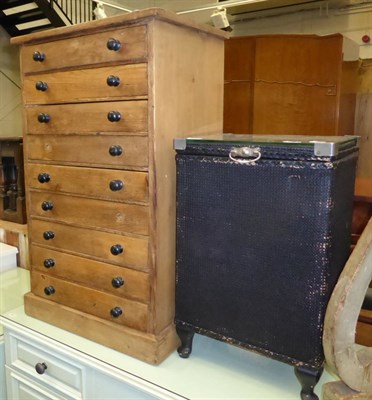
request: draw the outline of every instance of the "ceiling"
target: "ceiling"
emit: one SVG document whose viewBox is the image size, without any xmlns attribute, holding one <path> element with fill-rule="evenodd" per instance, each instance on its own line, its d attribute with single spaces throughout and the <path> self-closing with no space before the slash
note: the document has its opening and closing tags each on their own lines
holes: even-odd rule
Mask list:
<svg viewBox="0 0 372 400">
<path fill-rule="evenodd" d="M 185 14 L 192 18 L 198 22 L 211 23 L 210 16 L 217 7 L 225 7 L 228 15 L 232 22 L 244 19 L 255 18 L 270 15 L 275 15 L 300 11 L 304 10 L 319 9 L 325 10 L 332 9 L 346 9 L 366 5 L 372 5 L 372 0 L 212 0 L 208 1 L 204 0 L 101 0 L 105 6 L 106 14 L 109 15 L 152 7 L 156 7 L 168 9 L 180 14 Z"/>
</svg>

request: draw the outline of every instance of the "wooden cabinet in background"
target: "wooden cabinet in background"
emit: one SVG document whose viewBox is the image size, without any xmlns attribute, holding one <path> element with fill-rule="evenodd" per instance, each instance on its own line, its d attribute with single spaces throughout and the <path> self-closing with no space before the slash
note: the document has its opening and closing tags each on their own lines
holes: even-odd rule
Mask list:
<svg viewBox="0 0 372 400">
<path fill-rule="evenodd" d="M 306 35 L 277 35 L 234 37 L 225 42 L 225 83 L 224 106 L 224 132 L 247 134 L 272 134 L 335 135 L 354 134 L 354 118 L 356 98 L 358 59 L 358 46 L 340 34 L 326 36 Z"/>
</svg>

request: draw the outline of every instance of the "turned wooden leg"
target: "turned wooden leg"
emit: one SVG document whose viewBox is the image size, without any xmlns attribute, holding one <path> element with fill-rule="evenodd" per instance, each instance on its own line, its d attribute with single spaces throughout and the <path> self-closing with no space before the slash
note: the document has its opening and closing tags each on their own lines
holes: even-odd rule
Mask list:
<svg viewBox="0 0 372 400">
<path fill-rule="evenodd" d="M 318 396 L 314 392 L 314 388 L 319 380 L 323 372 L 323 368 L 315 369 L 317 368 L 303 367 L 295 367 L 295 374 L 300 383 L 302 388 L 301 393 L 301 400 L 319 400 Z"/>
<path fill-rule="evenodd" d="M 192 343 L 194 335 L 194 331 L 190 329 L 182 327 L 177 326 L 176 329 L 178 335 L 181 341 L 181 346 L 177 349 L 178 353 L 181 358 L 188 358 L 192 351 Z"/>
</svg>

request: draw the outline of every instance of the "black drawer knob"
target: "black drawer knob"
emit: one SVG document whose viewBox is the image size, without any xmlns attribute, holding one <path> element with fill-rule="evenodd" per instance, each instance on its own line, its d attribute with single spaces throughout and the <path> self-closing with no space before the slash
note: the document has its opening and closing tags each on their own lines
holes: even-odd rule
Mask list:
<svg viewBox="0 0 372 400">
<path fill-rule="evenodd" d="M 46 268 L 50 268 L 55 266 L 55 261 L 53 259 L 49 258 L 47 259 L 45 259 L 43 265 L 44 263 L 44 267 Z"/>
<path fill-rule="evenodd" d="M 121 81 L 120 82 L 120 78 L 118 76 L 110 75 L 107 77 L 107 81 L 106 81 L 108 86 L 115 87 L 119 86 Z"/>
<path fill-rule="evenodd" d="M 115 307 L 110 311 L 111 315 L 115 318 L 118 318 L 123 312 L 121 308 L 119 307 Z"/>
<path fill-rule="evenodd" d="M 47 368 L 47 366 L 44 362 L 42 363 L 38 363 L 35 365 L 35 369 L 38 374 L 43 375 Z"/>
<path fill-rule="evenodd" d="M 111 249 L 110 250 L 112 255 L 116 255 L 115 256 L 120 254 L 123 253 L 124 250 L 122 245 L 118 244 L 111 246 Z"/>
<path fill-rule="evenodd" d="M 47 173 L 40 173 L 38 176 L 38 181 L 41 183 L 46 183 L 50 181 L 50 175 Z"/>
<path fill-rule="evenodd" d="M 112 180 L 109 185 L 111 191 L 117 191 L 121 190 L 124 186 L 124 183 L 120 180 Z"/>
<path fill-rule="evenodd" d="M 55 293 L 55 288 L 52 286 L 48 286 L 44 288 L 44 293 L 49 296 Z"/>
<path fill-rule="evenodd" d="M 33 60 L 37 62 L 42 62 L 44 61 L 46 57 L 44 53 L 37 51 L 36 50 L 33 54 Z"/>
<path fill-rule="evenodd" d="M 55 236 L 54 232 L 52 231 L 45 231 L 43 234 L 44 239 L 46 240 L 50 240 L 54 238 Z"/>
<path fill-rule="evenodd" d="M 42 201 L 41 207 L 44 211 L 48 211 L 53 209 L 53 203 L 49 201 L 44 201 L 43 203 Z"/>
<path fill-rule="evenodd" d="M 110 146 L 109 150 L 109 154 L 112 156 L 120 156 L 123 152 L 123 150 L 121 146 L 117 145 L 114 145 Z"/>
<path fill-rule="evenodd" d="M 120 112 L 116 111 L 109 111 L 107 115 L 107 119 L 111 122 L 117 122 L 121 120 L 121 116 Z"/>
<path fill-rule="evenodd" d="M 47 123 L 49 122 L 51 118 L 49 114 L 45 113 L 39 113 L 38 116 L 38 121 L 41 123 Z"/>
<path fill-rule="evenodd" d="M 119 277 L 114 277 L 116 278 L 113 278 L 111 283 L 114 288 L 119 288 L 124 285 L 124 281 L 123 278 Z"/>
<path fill-rule="evenodd" d="M 35 85 L 36 90 L 41 91 L 46 91 L 48 89 L 48 85 L 47 83 L 42 81 L 38 81 Z"/>
<path fill-rule="evenodd" d="M 116 51 L 120 50 L 121 46 L 121 42 L 119 40 L 112 38 L 110 38 L 107 42 L 107 48 L 112 51 Z"/>
</svg>

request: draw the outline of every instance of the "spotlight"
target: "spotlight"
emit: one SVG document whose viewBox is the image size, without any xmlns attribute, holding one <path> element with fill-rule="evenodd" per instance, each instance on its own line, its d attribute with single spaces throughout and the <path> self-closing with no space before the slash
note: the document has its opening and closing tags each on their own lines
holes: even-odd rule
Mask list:
<svg viewBox="0 0 372 400">
<path fill-rule="evenodd" d="M 96 20 L 106 18 L 107 16 L 104 9 L 104 5 L 100 2 L 98 2 L 100 1 L 96 2 L 96 6 L 93 11 L 94 15 Z"/>
<path fill-rule="evenodd" d="M 230 32 L 233 30 L 232 29 L 229 22 L 227 17 L 226 8 L 220 7 L 219 7 L 212 13 L 211 18 L 212 22 L 215 27 L 226 31 Z"/>
</svg>

